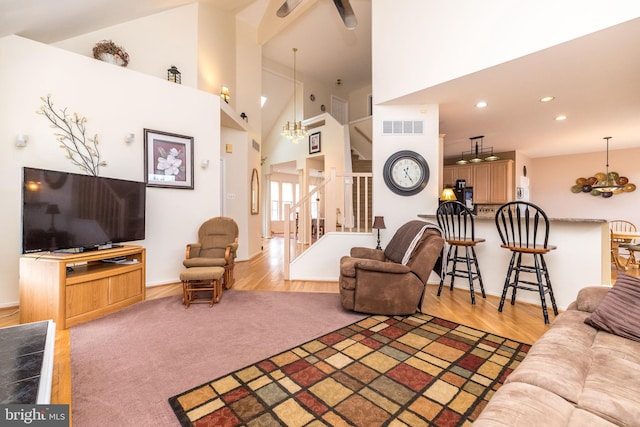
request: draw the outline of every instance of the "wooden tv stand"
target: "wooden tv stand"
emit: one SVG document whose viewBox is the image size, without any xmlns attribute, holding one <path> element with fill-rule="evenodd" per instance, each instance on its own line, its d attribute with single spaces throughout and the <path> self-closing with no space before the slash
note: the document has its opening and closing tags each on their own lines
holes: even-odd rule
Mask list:
<svg viewBox="0 0 640 427">
<path fill-rule="evenodd" d="M 52 319 L 60 329 L 65 329 L 83 322 L 108 314 L 145 299 L 145 248 L 138 246 L 123 246 L 115 248 L 75 253 L 34 253 L 22 255 L 20 259 L 20 323 L 24 323 Z M 117 263 L 103 261 L 124 256 L 124 261 Z"/>
</svg>

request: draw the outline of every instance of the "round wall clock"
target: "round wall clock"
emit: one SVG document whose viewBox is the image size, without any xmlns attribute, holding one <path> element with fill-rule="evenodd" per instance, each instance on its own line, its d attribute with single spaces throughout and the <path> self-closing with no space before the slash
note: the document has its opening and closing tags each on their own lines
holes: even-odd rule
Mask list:
<svg viewBox="0 0 640 427">
<path fill-rule="evenodd" d="M 429 168 L 425 159 L 418 153 L 408 150 L 404 150 L 395 153 L 389 157 L 385 163 L 383 171 L 383 175 L 385 183 L 394 193 L 405 196 L 415 195 L 423 190 L 427 185 L 429 178 Z"/>
</svg>

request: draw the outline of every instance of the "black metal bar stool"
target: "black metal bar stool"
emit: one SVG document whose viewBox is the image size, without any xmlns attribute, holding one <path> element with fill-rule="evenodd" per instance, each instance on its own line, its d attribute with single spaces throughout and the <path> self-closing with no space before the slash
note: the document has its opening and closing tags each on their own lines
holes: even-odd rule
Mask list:
<svg viewBox="0 0 640 427">
<path fill-rule="evenodd" d="M 549 228 L 549 221 L 547 216 L 541 208 L 529 202 L 516 201 L 504 204 L 496 211 L 495 222 L 502 242 L 501 247 L 510 250 L 512 254 L 498 310 L 502 311 L 508 289 L 512 287 L 511 304 L 514 305 L 516 300 L 516 291 L 520 289 L 539 292 L 545 324 L 549 324 L 546 296 L 548 292 L 552 305 L 554 314 L 558 316 L 558 312 L 544 255 L 557 248 L 548 244 Z M 533 263 L 528 265 L 522 263 L 522 255 L 533 255 Z M 522 279 L 521 273 L 535 274 L 535 281 Z"/>
<path fill-rule="evenodd" d="M 439 287 L 437 295 L 440 296 L 446 276 L 451 276 L 450 290 L 453 290 L 455 278 L 459 277 L 468 279 L 472 306 L 475 305 L 474 280 L 478 280 L 483 299 L 486 298 L 475 249 L 476 244 L 486 241 L 484 238 L 475 238 L 474 215 L 464 204 L 458 201 L 446 201 L 439 206 L 436 213 L 438 224 L 442 230 L 447 247 L 446 260 L 443 260 L 443 271 L 441 275 Z M 458 263 L 462 263 L 463 267 L 458 269 Z M 451 270 L 448 268 L 452 264 Z"/>
</svg>

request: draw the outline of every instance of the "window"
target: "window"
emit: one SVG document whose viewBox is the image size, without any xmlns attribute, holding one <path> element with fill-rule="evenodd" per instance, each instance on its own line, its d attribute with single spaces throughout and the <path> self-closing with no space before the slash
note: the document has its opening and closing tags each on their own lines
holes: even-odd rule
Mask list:
<svg viewBox="0 0 640 427">
<path fill-rule="evenodd" d="M 294 184 L 287 182 L 283 182 L 282 185 L 281 209 L 282 215 L 282 219 L 284 219 L 284 208 L 286 204 L 292 206 L 294 202 L 293 195 L 293 190 Z"/>
<path fill-rule="evenodd" d="M 279 210 L 280 190 L 280 183 L 276 181 L 271 181 L 271 220 L 280 220 Z"/>
</svg>

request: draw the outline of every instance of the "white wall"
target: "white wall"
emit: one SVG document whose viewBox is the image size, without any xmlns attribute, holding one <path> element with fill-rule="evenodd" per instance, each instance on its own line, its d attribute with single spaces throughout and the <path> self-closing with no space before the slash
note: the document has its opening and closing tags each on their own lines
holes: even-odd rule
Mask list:
<svg viewBox="0 0 640 427">
<path fill-rule="evenodd" d="M 577 154 L 573 155 L 531 159 L 531 201 L 543 207 L 549 216 L 568 218 L 594 218 L 610 220 L 619 219 L 626 219 L 640 227 L 640 188 L 633 192 L 627 192 L 620 194 L 615 194 L 610 198 L 596 197 L 586 193 L 573 194 L 570 190 L 578 177 L 588 178 L 598 172 L 605 172 L 606 158 L 606 152 Z M 610 171 L 615 171 L 628 178 L 630 182 L 640 187 L 640 169 L 637 164 L 640 157 L 640 148 L 619 150 L 610 150 L 609 155 Z"/>
<path fill-rule="evenodd" d="M 377 0 L 372 3 L 373 84 L 376 103 L 380 103 L 442 83 L 587 34 L 625 21 L 640 16 L 640 3 L 635 0 L 619 0 L 608 2 L 597 0 L 540 0 L 536 1 L 520 0 L 494 0 L 488 3 L 466 0 L 403 0 L 400 8 L 397 0 Z"/>
<path fill-rule="evenodd" d="M 198 3 L 199 11 L 197 24 L 198 32 L 197 39 L 198 73 L 198 88 L 213 94 L 219 95 L 223 85 L 229 87 L 231 96 L 230 105 L 235 108 L 236 102 L 236 62 L 235 17 L 229 12 L 217 9 L 212 5 L 205 2 Z"/>
<path fill-rule="evenodd" d="M 138 242 L 147 248 L 147 284 L 177 282 L 181 270 L 185 244 L 196 240 L 197 227 L 208 217 L 219 215 L 220 185 L 217 168 L 202 169 L 198 166 L 202 159 L 210 159 L 211 164 L 218 164 L 220 156 L 220 98 L 191 88 L 61 49 L 14 36 L 0 38 L 0 57 L 12 59 L 0 64 L 0 91 L 3 95 L 3 112 L 0 116 L 0 135 L 8 153 L 0 159 L 0 195 L 7 209 L 0 210 L 0 219 L 4 225 L 2 243 L 0 247 L 0 307 L 18 304 L 18 264 L 20 252 L 21 214 L 21 167 L 27 166 L 66 171 L 79 172 L 66 158 L 45 118 L 35 113 L 42 104 L 39 97 L 51 94 L 56 106 L 86 116 L 88 131 L 99 135 L 101 155 L 109 164 L 101 170 L 101 176 L 143 181 L 143 128 L 155 129 L 194 137 L 195 190 L 148 188 L 147 203 L 146 240 Z M 16 149 L 14 142 L 19 131 L 29 136 L 28 146 Z M 125 135 L 134 132 L 136 140 L 131 145 L 124 142 Z"/>
<path fill-rule="evenodd" d="M 372 85 L 368 85 L 353 91 L 348 95 L 349 109 L 349 120 L 352 121 L 364 118 L 369 115 L 368 110 L 368 98 L 372 93 Z"/>
<path fill-rule="evenodd" d="M 386 228 L 380 235 L 383 248 L 399 227 L 408 221 L 418 219 L 417 214 L 434 213 L 438 205 L 440 164 L 442 156 L 439 139 L 439 110 L 437 105 L 405 105 L 401 106 L 374 106 L 374 117 L 373 130 L 374 134 L 373 173 L 373 216 L 384 216 Z M 383 178 L 383 171 L 384 165 L 389 156 L 400 150 L 412 150 L 422 155 L 427 162 L 430 169 L 430 178 L 426 187 L 418 194 L 411 196 L 403 196 L 393 193 L 386 185 Z M 382 120 L 424 121 L 424 133 L 413 135 L 382 135 Z"/>
<path fill-rule="evenodd" d="M 124 48 L 130 55 L 130 62 L 126 68 L 167 80 L 167 70 L 173 64 L 181 71 L 182 84 L 196 88 L 198 83 L 198 24 L 198 3 L 188 5 L 102 29 L 56 43 L 55 46 L 93 58 L 92 50 L 94 45 L 101 40 L 105 39 L 113 41 Z"/>
</svg>

